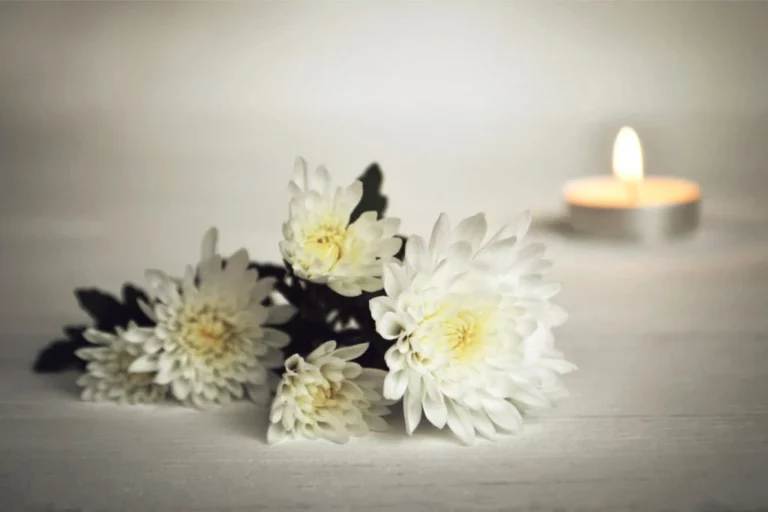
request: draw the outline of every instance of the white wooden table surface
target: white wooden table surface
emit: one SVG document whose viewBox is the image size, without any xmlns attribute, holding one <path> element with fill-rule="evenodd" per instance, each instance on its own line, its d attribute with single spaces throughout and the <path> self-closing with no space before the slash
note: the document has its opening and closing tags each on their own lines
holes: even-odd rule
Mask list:
<svg viewBox="0 0 768 512">
<path fill-rule="evenodd" d="M 650 511 L 768 510 L 768 173 L 768 2 L 364 2 L 0 2 L 0 511 L 208 511 L 377 510 Z M 558 300 L 572 317 L 557 333 L 559 345 L 581 370 L 567 377 L 571 400 L 533 419 L 521 435 L 468 448 L 426 427 L 408 439 L 397 422 L 392 436 L 363 439 L 343 447 L 301 441 L 268 448 L 264 443 L 265 412 L 244 404 L 208 415 L 176 407 L 128 408 L 79 402 L 71 375 L 38 376 L 28 371 L 35 352 L 58 333 L 59 325 L 79 322 L 69 290 L 78 285 L 116 290 L 122 280 L 138 280 L 144 267 L 181 268 L 210 223 L 221 227 L 223 251 L 246 245 L 257 257 L 275 253 L 288 198 L 285 187 L 296 154 L 326 165 L 343 184 L 375 159 L 383 166 L 391 214 L 403 218 L 403 230 L 424 232 L 443 208 L 454 217 L 486 208 L 492 219 L 557 200 L 564 180 L 610 171 L 610 145 L 621 123 L 636 126 L 644 143 L 647 172 L 695 179 L 705 192 L 705 222 L 696 239 L 652 249 L 579 242 L 542 230 L 565 288 Z"/>
<path fill-rule="evenodd" d="M 391 436 L 371 437 L 342 446 L 319 442 L 292 442 L 273 447 L 264 445 L 265 411 L 243 404 L 208 414 L 172 406 L 128 407 L 82 403 L 76 399 L 73 375 L 36 376 L 28 372 L 29 359 L 44 340 L 35 333 L 15 336 L 29 347 L 29 354 L 6 356 L 0 362 L 0 493 L 4 510 L 182 511 L 247 510 L 428 510 L 699 511 L 768 509 L 768 233 L 764 220 L 710 218 L 695 239 L 655 248 L 624 247 L 574 241 L 552 233 L 538 232 L 550 245 L 557 273 L 566 285 L 559 302 L 571 312 L 571 319 L 558 333 L 560 346 L 581 369 L 566 379 L 573 396 L 558 408 L 532 418 L 523 434 L 466 448 L 440 432 L 421 427 L 411 439 L 404 435 L 400 418 Z"/>
</svg>

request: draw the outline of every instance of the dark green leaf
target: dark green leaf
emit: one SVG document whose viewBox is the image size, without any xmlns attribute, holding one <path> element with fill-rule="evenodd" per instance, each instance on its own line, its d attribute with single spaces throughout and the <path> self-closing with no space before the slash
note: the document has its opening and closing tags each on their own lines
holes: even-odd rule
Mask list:
<svg viewBox="0 0 768 512">
<path fill-rule="evenodd" d="M 94 288 L 74 290 L 80 307 L 92 318 L 94 328 L 107 332 L 114 332 L 117 327 L 125 328 L 131 320 L 140 326 L 151 326 L 152 322 L 140 308 L 138 304 L 139 300 L 147 301 L 147 296 L 142 290 L 131 284 L 125 284 L 122 289 L 122 302 L 112 295 Z M 33 365 L 33 370 L 40 373 L 57 372 L 73 368 L 84 369 L 85 365 L 75 354 L 75 350 L 90 345 L 82 336 L 85 326 L 68 326 L 64 328 L 65 338 L 55 340 L 40 351 Z"/>
<path fill-rule="evenodd" d="M 376 211 L 378 220 L 383 218 L 388 204 L 388 199 L 380 191 L 383 180 L 383 174 L 378 164 L 373 162 L 358 179 L 363 183 L 363 195 L 359 203 L 352 213 L 350 219 L 350 224 L 358 219 L 364 212 L 371 211 Z"/>
</svg>

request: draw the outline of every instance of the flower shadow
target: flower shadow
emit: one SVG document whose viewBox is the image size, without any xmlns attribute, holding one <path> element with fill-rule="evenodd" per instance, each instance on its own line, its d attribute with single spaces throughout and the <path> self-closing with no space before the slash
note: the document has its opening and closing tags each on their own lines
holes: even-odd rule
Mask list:
<svg viewBox="0 0 768 512">
<path fill-rule="evenodd" d="M 463 447 L 467 446 L 446 426 L 440 430 L 423 417 L 413 434 L 409 436 L 406 431 L 404 418 L 401 404 L 397 404 L 392 407 L 392 414 L 386 417 L 389 427 L 387 432 L 377 434 L 367 439 L 377 442 L 404 445 L 408 443 L 415 443 L 420 447 L 429 446 L 438 448 Z M 540 412 L 528 411 L 523 413 L 525 420 L 524 428 L 517 432 L 510 432 L 498 431 L 496 439 L 488 439 L 479 434 L 475 436 L 474 446 L 486 444 L 490 446 L 502 440 L 508 443 L 517 442 L 522 438 L 539 435 L 549 422 L 550 418 L 547 412 Z"/>
<path fill-rule="evenodd" d="M 69 399 L 78 399 L 79 401 L 82 389 L 76 384 L 77 377 L 81 374 L 75 371 L 64 371 L 64 372 L 45 375 L 41 381 L 45 383 L 46 388 L 53 391 L 58 395 L 62 395 Z"/>
<path fill-rule="evenodd" d="M 407 433 L 401 403 L 398 403 L 390 407 L 392 413 L 385 418 L 389 426 L 387 431 L 373 435 L 369 439 L 377 442 L 392 444 L 399 444 L 404 445 L 408 443 L 414 443 L 423 444 L 423 443 L 443 445 L 447 444 L 459 446 L 464 446 L 461 442 L 447 427 L 439 429 L 431 424 L 423 417 L 416 430 L 409 436 Z"/>
<path fill-rule="evenodd" d="M 389 429 L 384 432 L 372 433 L 366 437 L 352 440 L 353 444 L 364 443 L 371 443 L 397 445 L 405 445 L 409 443 L 423 444 L 425 442 L 443 446 L 447 443 L 452 445 L 463 446 L 460 441 L 447 427 L 441 430 L 433 426 L 423 419 L 416 431 L 410 436 L 406 433 L 405 424 L 401 408 L 395 405 L 391 414 L 385 417 L 389 425 Z M 238 436 L 257 440 L 263 444 L 267 444 L 267 434 L 269 409 L 244 400 L 230 405 L 216 412 L 217 422 L 221 427 Z"/>
<path fill-rule="evenodd" d="M 257 405 L 247 400 L 241 400 L 217 411 L 216 415 L 222 427 L 227 429 L 236 435 L 258 440 L 263 444 L 267 444 L 267 430 L 269 418 L 269 408 Z"/>
<path fill-rule="evenodd" d="M 148 326 L 153 324 L 138 304 L 147 301 L 147 294 L 133 284 L 125 283 L 119 297 L 94 288 L 77 288 L 74 293 L 81 309 L 91 317 L 95 329 L 112 333 L 117 327 L 126 328 L 129 323 L 133 322 L 140 326 Z M 75 355 L 77 350 L 91 345 L 83 336 L 87 325 L 72 325 L 64 327 L 64 336 L 51 342 L 38 353 L 32 368 L 35 373 L 54 373 L 75 369 L 84 371 L 87 363 Z"/>
<path fill-rule="evenodd" d="M 539 212 L 533 214 L 530 231 L 534 234 L 554 235 L 562 237 L 568 237 L 573 236 L 574 232 L 568 221 L 567 217 L 564 213 L 550 212 Z"/>
</svg>

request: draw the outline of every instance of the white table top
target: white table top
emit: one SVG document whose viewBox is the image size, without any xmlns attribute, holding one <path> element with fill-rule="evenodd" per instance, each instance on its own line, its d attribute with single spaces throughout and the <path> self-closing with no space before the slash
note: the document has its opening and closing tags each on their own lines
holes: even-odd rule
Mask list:
<svg viewBox="0 0 768 512">
<path fill-rule="evenodd" d="M 395 421 L 394 434 L 357 440 L 343 447 L 321 442 L 291 442 L 273 447 L 265 446 L 265 411 L 244 403 L 209 414 L 171 406 L 124 407 L 78 402 L 72 374 L 34 376 L 28 370 L 28 361 L 12 355 L 0 360 L 0 492 L 7 510 L 211 511 L 216 510 L 562 510 L 566 511 L 757 510 L 768 506 L 768 401 L 764 392 L 768 387 L 768 231 L 761 221 L 708 219 L 695 239 L 655 248 L 620 247 L 569 240 L 551 233 L 538 232 L 548 243 L 565 287 L 559 302 L 571 312 L 571 320 L 558 331 L 559 345 L 581 369 L 566 378 L 573 396 L 557 408 L 531 419 L 524 433 L 495 442 L 481 441 L 468 449 L 441 432 L 421 427 L 411 439 L 402 432 L 402 419 Z M 29 357 L 44 340 L 30 332 Z"/>
</svg>

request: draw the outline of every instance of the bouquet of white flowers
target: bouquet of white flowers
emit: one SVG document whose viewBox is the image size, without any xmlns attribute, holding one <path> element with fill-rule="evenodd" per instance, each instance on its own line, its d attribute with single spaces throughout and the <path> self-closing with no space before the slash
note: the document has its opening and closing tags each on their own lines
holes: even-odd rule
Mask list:
<svg viewBox="0 0 768 512">
<path fill-rule="evenodd" d="M 269 408 L 269 443 L 293 437 L 322 438 L 338 442 L 386 429 L 389 407 L 402 400 L 407 434 L 412 434 L 424 416 L 433 426 L 447 427 L 468 445 L 479 434 L 487 438 L 520 429 L 527 408 L 548 407 L 565 392 L 558 377 L 575 369 L 554 346 L 552 328 L 566 321 L 566 313 L 548 300 L 561 290 L 559 284 L 545 280 L 544 246 L 523 242 L 532 218 L 526 213 L 489 236 L 485 216 L 479 213 L 452 226 L 446 214 L 440 215 L 429 237 L 398 235 L 399 219 L 384 216 L 388 200 L 380 193 L 382 174 L 375 164 L 347 188 L 335 186 L 328 171 L 321 165 L 311 176 L 303 159 L 298 158 L 290 188 L 289 213 L 279 245 L 284 265 L 253 263 L 244 248 L 225 258 L 217 252 L 218 231 L 213 227 L 204 234 L 199 261 L 178 274 L 147 270 L 147 293 L 131 285 L 124 286 L 122 302 L 97 290 L 76 290 L 81 305 L 95 321 L 92 327 L 66 327 L 67 339 L 54 342 L 42 351 L 34 367 L 40 373 L 79 367 L 83 399 L 133 404 L 173 399 L 185 405 L 204 409 L 246 398 Z"/>
</svg>

